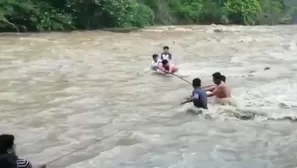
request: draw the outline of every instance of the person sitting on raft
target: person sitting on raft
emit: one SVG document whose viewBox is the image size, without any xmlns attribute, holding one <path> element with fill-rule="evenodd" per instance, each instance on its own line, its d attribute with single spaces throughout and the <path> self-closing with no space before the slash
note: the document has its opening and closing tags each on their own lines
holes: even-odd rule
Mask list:
<svg viewBox="0 0 297 168">
<path fill-rule="evenodd" d="M 217 72 L 212 75 L 213 77 L 213 81 L 216 86 L 208 95 L 208 97 L 210 97 L 215 96 L 216 100 L 216 103 L 224 105 L 229 104 L 227 105 L 233 104 L 231 96 L 231 91 L 230 87 L 223 81 L 227 81 L 226 80 L 225 76 L 222 75 L 218 72 Z"/>
<path fill-rule="evenodd" d="M 157 70 L 159 66 L 159 64 L 162 62 L 158 59 L 158 55 L 157 54 L 153 54 L 152 57 L 153 61 L 152 62 L 151 69 L 153 70 Z"/>
<path fill-rule="evenodd" d="M 163 49 L 163 53 L 161 53 L 160 58 L 161 56 L 161 60 L 165 60 L 170 61 L 172 60 L 172 55 L 169 51 L 169 47 L 168 46 L 164 46 Z"/>
<path fill-rule="evenodd" d="M 162 63 L 161 65 L 160 63 L 159 69 L 165 73 L 169 73 L 172 74 L 178 71 L 178 69 L 174 64 L 170 64 L 167 60 L 163 60 Z"/>
<path fill-rule="evenodd" d="M 181 103 L 182 106 L 183 104 L 193 102 L 194 106 L 198 108 L 208 109 L 207 104 L 207 96 L 206 91 L 201 88 L 201 80 L 198 78 L 196 78 L 192 80 L 192 85 L 194 89 L 192 92 L 192 96 L 186 100 Z"/>
</svg>

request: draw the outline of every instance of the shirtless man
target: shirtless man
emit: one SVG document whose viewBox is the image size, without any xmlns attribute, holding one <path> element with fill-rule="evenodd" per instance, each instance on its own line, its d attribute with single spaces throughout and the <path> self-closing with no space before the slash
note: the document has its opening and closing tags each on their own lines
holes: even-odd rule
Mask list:
<svg viewBox="0 0 297 168">
<path fill-rule="evenodd" d="M 215 96 L 216 100 L 216 103 L 224 105 L 228 104 L 229 105 L 233 104 L 232 100 L 231 99 L 231 91 L 229 87 L 223 80 L 227 79 L 225 77 L 218 72 L 217 72 L 212 75 L 213 77 L 213 81 L 216 85 L 216 87 L 208 94 L 208 98 L 209 97 Z"/>
<path fill-rule="evenodd" d="M 205 91 L 211 92 L 218 86 L 215 84 L 211 85 L 210 85 L 202 87 L 203 89 L 204 87 Z M 226 82 L 226 78 L 223 74 L 222 76 L 218 71 L 217 73 L 221 75 L 221 79 L 225 84 Z"/>
</svg>

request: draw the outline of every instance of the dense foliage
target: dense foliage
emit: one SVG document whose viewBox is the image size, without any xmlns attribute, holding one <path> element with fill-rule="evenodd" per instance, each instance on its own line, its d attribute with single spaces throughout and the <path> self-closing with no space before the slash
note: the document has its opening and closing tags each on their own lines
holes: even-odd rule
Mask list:
<svg viewBox="0 0 297 168">
<path fill-rule="evenodd" d="M 243 24 L 247 25 L 264 24 L 290 24 L 296 21 L 297 7 L 297 0 L 0 0 L 0 31 L 40 31 L 63 30 L 86 29 L 96 29 L 106 27 L 142 27 L 157 24 L 206 24 L 214 23 L 225 24 Z"/>
</svg>

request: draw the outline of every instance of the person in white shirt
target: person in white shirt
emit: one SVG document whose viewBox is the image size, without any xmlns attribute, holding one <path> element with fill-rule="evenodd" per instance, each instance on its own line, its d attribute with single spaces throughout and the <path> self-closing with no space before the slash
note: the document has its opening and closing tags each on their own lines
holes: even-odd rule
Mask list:
<svg viewBox="0 0 297 168">
<path fill-rule="evenodd" d="M 152 57 L 153 61 L 152 62 L 151 69 L 156 71 L 157 69 L 158 71 L 158 67 L 161 62 L 160 61 L 158 57 L 158 54 L 153 54 Z"/>
<path fill-rule="evenodd" d="M 170 61 L 172 60 L 172 55 L 169 51 L 169 47 L 168 46 L 164 46 L 163 49 L 163 54 L 162 52 L 160 58 L 161 56 L 161 60 L 165 60 Z"/>
</svg>

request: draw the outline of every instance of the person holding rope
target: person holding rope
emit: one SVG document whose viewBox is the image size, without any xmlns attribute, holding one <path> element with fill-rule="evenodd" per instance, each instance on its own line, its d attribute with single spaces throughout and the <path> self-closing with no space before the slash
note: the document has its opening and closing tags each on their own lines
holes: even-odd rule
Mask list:
<svg viewBox="0 0 297 168">
<path fill-rule="evenodd" d="M 9 164 L 11 168 L 31 168 L 33 167 L 30 161 L 29 161 L 25 159 L 21 159 L 17 156 L 15 152 L 15 148 L 14 139 L 15 139 L 13 135 L 6 134 L 2 134 L 1 136 L 0 134 L 0 167 L 2 168 L 2 165 L 7 165 Z M 36 168 L 46 168 L 46 165 L 39 165 L 41 166 L 36 166 Z M 4 168 L 8 168 L 10 167 L 6 167 Z"/>
<path fill-rule="evenodd" d="M 194 78 L 192 82 L 192 85 L 194 89 L 192 92 L 192 93 L 191 97 L 186 99 L 185 101 L 181 102 L 181 105 L 188 103 L 193 102 L 194 106 L 198 108 L 208 109 L 207 102 L 207 95 L 205 90 L 201 88 L 201 80 L 198 78 Z"/>
<path fill-rule="evenodd" d="M 223 105 L 230 105 L 234 104 L 231 94 L 231 90 L 229 86 L 225 83 L 226 81 L 226 77 L 224 76 L 219 72 L 215 72 L 212 76 L 213 76 L 213 81 L 216 86 L 214 88 L 210 88 L 206 90 L 211 91 L 207 96 L 210 97 L 215 96 L 216 103 Z"/>
<path fill-rule="evenodd" d="M 215 84 L 211 84 L 213 85 L 210 85 L 202 87 L 203 88 L 204 88 L 206 92 L 211 92 L 218 86 Z M 225 84 L 226 82 L 226 77 L 225 76 L 220 74 L 220 72 L 216 72 L 219 73 L 221 76 L 221 82 L 222 80 Z"/>
</svg>

